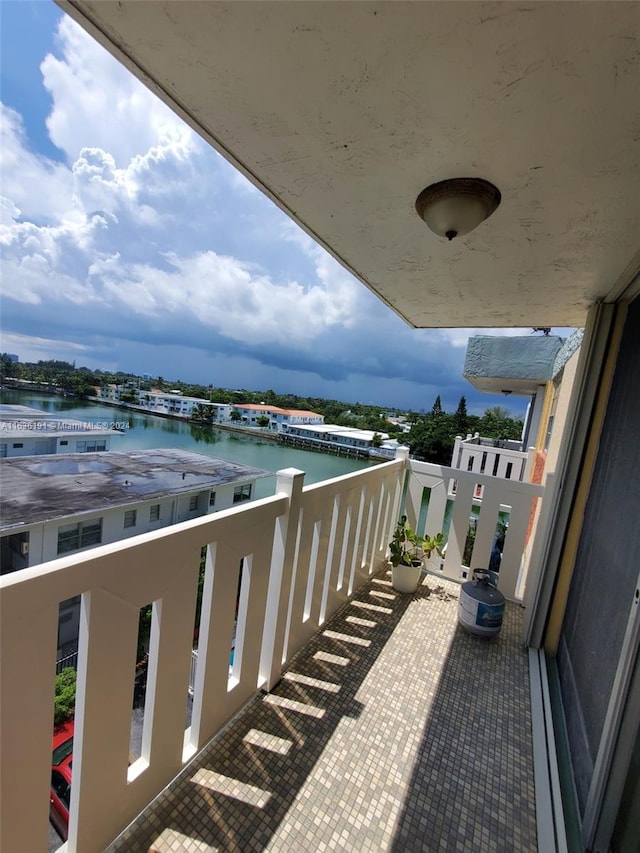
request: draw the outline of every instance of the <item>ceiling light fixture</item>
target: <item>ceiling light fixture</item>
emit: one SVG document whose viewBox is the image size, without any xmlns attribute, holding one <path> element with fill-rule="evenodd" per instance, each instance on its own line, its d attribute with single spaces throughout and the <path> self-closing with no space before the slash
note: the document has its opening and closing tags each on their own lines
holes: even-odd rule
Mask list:
<svg viewBox="0 0 640 853">
<path fill-rule="evenodd" d="M 421 192 L 415 202 L 416 211 L 430 229 L 437 235 L 451 240 L 455 237 L 468 234 L 496 210 L 501 200 L 501 193 L 494 185 L 485 180 L 477 178 L 453 178 L 430 185 Z"/>
</svg>

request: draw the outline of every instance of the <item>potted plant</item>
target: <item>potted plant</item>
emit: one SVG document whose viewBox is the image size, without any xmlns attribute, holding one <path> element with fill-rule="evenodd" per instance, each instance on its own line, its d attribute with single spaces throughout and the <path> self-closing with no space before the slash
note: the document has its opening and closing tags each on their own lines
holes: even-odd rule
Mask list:
<svg viewBox="0 0 640 853">
<path fill-rule="evenodd" d="M 433 536 L 420 537 L 407 523 L 407 516 L 403 515 L 395 528 L 392 540 L 389 544 L 390 560 L 392 567 L 392 582 L 393 588 L 400 592 L 412 593 L 417 589 L 425 559 L 429 559 L 434 551 L 443 556 L 444 539 L 441 532 Z"/>
</svg>

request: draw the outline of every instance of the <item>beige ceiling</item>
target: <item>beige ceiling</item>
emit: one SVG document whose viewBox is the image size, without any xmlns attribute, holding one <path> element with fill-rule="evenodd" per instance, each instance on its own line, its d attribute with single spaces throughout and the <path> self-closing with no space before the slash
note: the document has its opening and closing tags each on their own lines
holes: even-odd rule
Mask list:
<svg viewBox="0 0 640 853">
<path fill-rule="evenodd" d="M 393 309 L 415 326 L 582 326 L 588 305 L 620 288 L 640 267 L 640 3 L 636 2 L 317 2 L 82 2 L 59 3 Z M 496 183 L 503 195 L 499 210 L 468 237 L 448 242 L 431 234 L 415 214 L 414 199 L 427 184 L 454 176 L 479 176 Z"/>
</svg>

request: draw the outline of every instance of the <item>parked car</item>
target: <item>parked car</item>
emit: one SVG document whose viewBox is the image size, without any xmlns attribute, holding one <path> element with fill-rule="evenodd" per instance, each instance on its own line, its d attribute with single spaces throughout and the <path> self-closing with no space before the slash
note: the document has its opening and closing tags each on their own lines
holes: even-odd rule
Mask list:
<svg viewBox="0 0 640 853">
<path fill-rule="evenodd" d="M 50 821 L 62 839 L 66 842 L 68 835 L 69 812 L 72 772 L 74 721 L 69 721 L 58 726 L 54 729 L 52 746 L 52 760 L 50 802 Z"/>
</svg>

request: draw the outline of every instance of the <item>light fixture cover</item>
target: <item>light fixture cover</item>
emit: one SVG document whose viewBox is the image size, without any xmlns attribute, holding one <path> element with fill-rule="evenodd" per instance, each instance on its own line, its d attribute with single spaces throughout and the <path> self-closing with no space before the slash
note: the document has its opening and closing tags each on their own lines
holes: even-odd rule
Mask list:
<svg viewBox="0 0 640 853">
<path fill-rule="evenodd" d="M 435 183 L 423 190 L 416 199 L 415 206 L 418 214 L 435 234 L 451 240 L 455 237 L 468 234 L 495 211 L 501 200 L 501 194 L 495 186 L 486 180 L 477 178 L 454 178 Z"/>
</svg>

